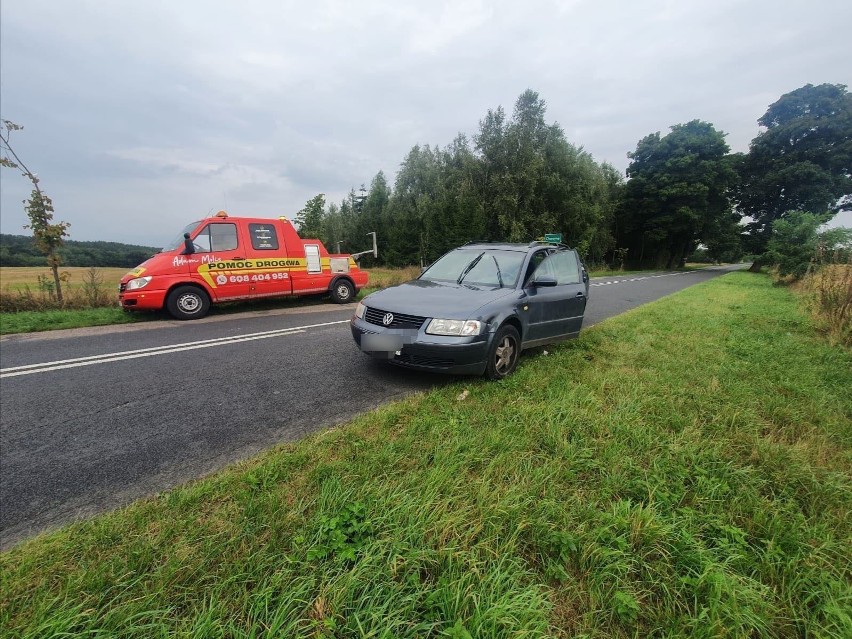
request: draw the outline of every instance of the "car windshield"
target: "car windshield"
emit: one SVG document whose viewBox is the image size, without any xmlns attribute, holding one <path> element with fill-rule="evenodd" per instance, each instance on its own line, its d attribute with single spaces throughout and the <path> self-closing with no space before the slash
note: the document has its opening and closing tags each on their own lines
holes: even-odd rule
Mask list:
<svg viewBox="0 0 852 639">
<path fill-rule="evenodd" d="M 452 282 L 474 286 L 514 288 L 525 256 L 524 252 L 507 250 L 472 248 L 463 248 L 449 252 L 435 262 L 423 272 L 419 279 L 442 282 Z"/>
<path fill-rule="evenodd" d="M 184 233 L 190 233 L 200 225 L 202 221 L 196 221 L 189 224 L 181 230 L 179 234 L 168 244 L 163 248 L 161 252 L 168 252 L 184 246 Z"/>
</svg>

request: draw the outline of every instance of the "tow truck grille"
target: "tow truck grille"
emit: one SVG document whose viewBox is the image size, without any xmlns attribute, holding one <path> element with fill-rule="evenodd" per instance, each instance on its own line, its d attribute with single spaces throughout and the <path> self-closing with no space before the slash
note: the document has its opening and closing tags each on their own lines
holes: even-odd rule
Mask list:
<svg viewBox="0 0 852 639">
<path fill-rule="evenodd" d="M 419 329 L 427 318 L 423 317 L 398 313 L 392 313 L 393 319 L 390 324 L 385 324 L 384 319 L 388 312 L 377 308 L 367 307 L 365 315 L 365 320 L 369 323 L 379 326 L 384 326 L 392 328 L 404 328 Z"/>
</svg>

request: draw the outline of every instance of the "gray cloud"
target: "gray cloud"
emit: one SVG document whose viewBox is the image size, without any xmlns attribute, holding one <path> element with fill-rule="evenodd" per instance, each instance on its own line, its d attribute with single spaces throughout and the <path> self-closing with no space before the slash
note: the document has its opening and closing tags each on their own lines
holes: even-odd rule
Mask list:
<svg viewBox="0 0 852 639">
<path fill-rule="evenodd" d="M 389 1 L 250 2 L 128 2 L 7 0 L 1 6 L 2 117 L 27 126 L 13 140 L 57 205 L 57 217 L 71 222 L 72 238 L 163 244 L 184 222 L 222 208 L 241 214 L 292 215 L 319 191 L 335 202 L 383 169 L 390 180 L 413 144 L 448 145 L 459 131 L 472 135 L 487 109 L 503 105 L 509 112 L 521 91 L 532 87 L 548 102 L 548 118 L 559 122 L 572 142 L 624 170 L 628 153 L 643 136 L 698 117 L 726 132 L 732 149 L 744 151 L 758 130 L 756 120 L 779 95 L 810 82 L 850 83 L 851 47 L 844 27 L 852 21 L 852 4 L 841 0 L 794 4 L 765 1 L 528 2 L 444 1 L 405 3 Z M 2 170 L 2 232 L 19 233 L 25 220 L 20 202 L 30 191 L 24 179 Z"/>
</svg>

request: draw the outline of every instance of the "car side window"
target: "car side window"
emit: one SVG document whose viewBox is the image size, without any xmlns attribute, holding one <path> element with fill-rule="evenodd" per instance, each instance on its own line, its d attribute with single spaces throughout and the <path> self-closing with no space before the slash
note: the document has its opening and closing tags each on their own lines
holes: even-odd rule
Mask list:
<svg viewBox="0 0 852 639">
<path fill-rule="evenodd" d="M 559 251 L 548 256 L 536 270 L 533 276 L 535 278 L 543 275 L 554 277 L 558 285 L 575 284 L 580 283 L 580 271 L 577 259 L 573 251 Z"/>
<path fill-rule="evenodd" d="M 531 256 L 525 275 L 523 283 L 525 287 L 527 286 L 536 273 L 539 266 L 540 266 L 547 256 L 547 251 L 541 250 L 543 251 L 538 251 Z"/>
<path fill-rule="evenodd" d="M 236 225 L 232 223 L 213 223 L 206 226 L 193 240 L 196 252 L 203 252 L 224 251 L 236 249 L 238 246 Z"/>
</svg>

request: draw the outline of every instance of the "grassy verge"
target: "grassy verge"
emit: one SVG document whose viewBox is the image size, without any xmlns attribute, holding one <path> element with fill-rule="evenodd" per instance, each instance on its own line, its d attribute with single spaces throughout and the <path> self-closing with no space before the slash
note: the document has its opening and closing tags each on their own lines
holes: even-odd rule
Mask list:
<svg viewBox="0 0 852 639">
<path fill-rule="evenodd" d="M 574 342 L 524 360 L 516 375 L 498 384 L 469 380 L 381 408 L 345 426 L 279 448 L 218 475 L 23 544 L 0 556 L 0 627 L 4 636 L 355 637 L 538 637 L 543 636 L 852 637 L 852 521 L 852 355 L 821 343 L 788 290 L 772 286 L 767 276 L 735 272 L 598 325 Z"/>
<path fill-rule="evenodd" d="M 133 314 L 127 313 L 116 307 L 102 308 L 38 311 L 24 311 L 16 313 L 0 313 L 0 334 L 10 334 L 107 325 L 148 321 L 162 318 L 156 314 Z"/>
</svg>

